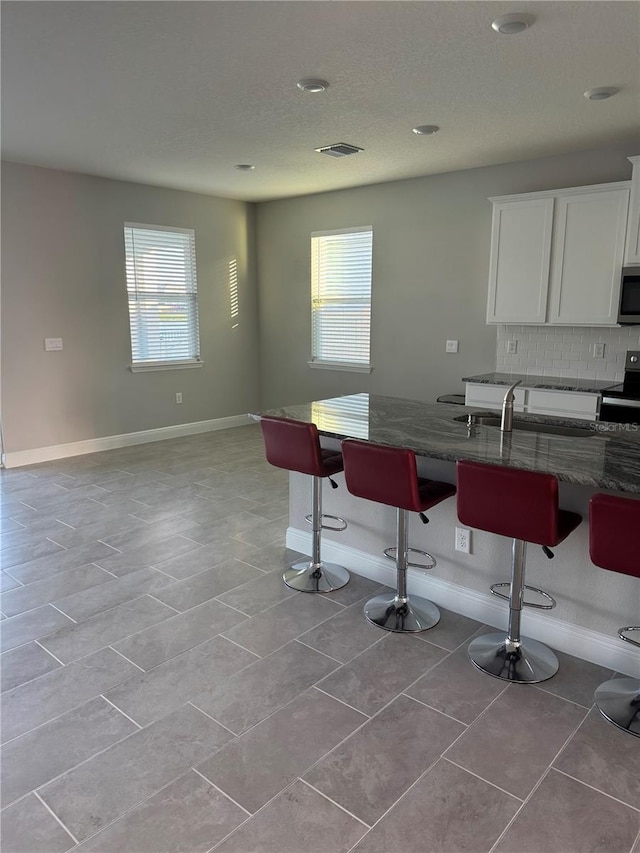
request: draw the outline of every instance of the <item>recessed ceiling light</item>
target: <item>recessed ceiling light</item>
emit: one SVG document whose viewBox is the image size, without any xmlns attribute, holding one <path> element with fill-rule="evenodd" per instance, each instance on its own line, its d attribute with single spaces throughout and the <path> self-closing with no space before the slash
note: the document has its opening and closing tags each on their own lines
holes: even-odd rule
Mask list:
<svg viewBox="0 0 640 853">
<path fill-rule="evenodd" d="M 584 92 L 584 97 L 590 100 L 595 101 L 604 100 L 609 98 L 616 94 L 619 90 L 615 87 L 595 87 Z"/>
<path fill-rule="evenodd" d="M 440 130 L 439 126 L 433 125 L 423 125 L 412 128 L 412 132 L 417 135 L 432 135 L 436 133 Z"/>
<path fill-rule="evenodd" d="M 535 16 L 531 14 L 522 12 L 524 13 L 514 13 L 502 15 L 493 21 L 491 25 L 494 30 L 501 34 L 516 34 L 521 32 L 531 26 L 535 20 Z"/>
<path fill-rule="evenodd" d="M 233 167 L 237 170 L 246 172 L 255 170 L 255 165 L 251 164 L 238 164 Z"/>
<path fill-rule="evenodd" d="M 317 94 L 325 91 L 329 87 L 329 83 L 325 80 L 312 78 L 306 78 L 297 82 L 297 87 L 304 92 Z"/>
</svg>

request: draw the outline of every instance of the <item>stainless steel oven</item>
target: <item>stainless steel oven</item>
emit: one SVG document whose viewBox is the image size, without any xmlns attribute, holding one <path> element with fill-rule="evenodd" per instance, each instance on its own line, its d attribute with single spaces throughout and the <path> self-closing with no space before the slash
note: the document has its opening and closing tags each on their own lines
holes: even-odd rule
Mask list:
<svg viewBox="0 0 640 853">
<path fill-rule="evenodd" d="M 599 417 L 601 421 L 626 424 L 640 424 L 640 351 L 628 351 L 626 358 L 624 380 L 622 384 L 613 387 L 603 392 Z"/>
</svg>

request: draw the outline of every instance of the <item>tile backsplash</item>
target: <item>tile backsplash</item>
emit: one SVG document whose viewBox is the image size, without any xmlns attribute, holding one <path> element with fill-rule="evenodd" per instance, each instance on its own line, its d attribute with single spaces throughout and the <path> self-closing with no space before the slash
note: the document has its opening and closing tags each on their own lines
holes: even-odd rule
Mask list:
<svg viewBox="0 0 640 853">
<path fill-rule="evenodd" d="M 511 372 L 550 376 L 619 381 L 623 380 L 625 359 L 627 350 L 640 348 L 640 326 L 608 328 L 513 325 L 497 325 L 497 345 L 496 370 L 500 372 Z M 594 357 L 594 344 L 604 344 L 604 356 L 599 358 Z M 515 354 L 507 351 L 509 341 L 516 341 L 517 350 Z"/>
</svg>

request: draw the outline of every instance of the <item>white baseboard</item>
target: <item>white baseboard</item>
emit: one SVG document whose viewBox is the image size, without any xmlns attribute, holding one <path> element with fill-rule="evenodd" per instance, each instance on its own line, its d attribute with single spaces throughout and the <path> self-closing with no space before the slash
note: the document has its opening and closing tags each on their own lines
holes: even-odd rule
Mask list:
<svg viewBox="0 0 640 853">
<path fill-rule="evenodd" d="M 176 425 L 130 433 L 103 437 L 64 444 L 6 453 L 3 461 L 5 468 L 13 468 L 52 460 L 158 441 L 246 425 L 254 423 L 247 414 Z"/>
<path fill-rule="evenodd" d="M 543 642 L 553 648 L 579 658 L 634 677 L 640 677 L 640 656 L 637 651 L 614 636 L 605 635 L 581 626 L 563 621 L 532 609 L 525 609 L 522 618 L 523 634 Z M 442 579 L 435 574 L 409 569 L 407 577 L 408 591 L 426 598 L 447 609 L 484 623 L 506 629 L 507 621 L 506 604 L 490 594 L 464 587 Z M 322 544 L 323 558 L 343 566 L 352 572 L 395 588 L 396 576 L 394 565 L 382 556 L 376 556 L 325 538 Z M 287 547 L 307 555 L 311 554 L 312 534 L 289 526 L 286 538 Z"/>
</svg>

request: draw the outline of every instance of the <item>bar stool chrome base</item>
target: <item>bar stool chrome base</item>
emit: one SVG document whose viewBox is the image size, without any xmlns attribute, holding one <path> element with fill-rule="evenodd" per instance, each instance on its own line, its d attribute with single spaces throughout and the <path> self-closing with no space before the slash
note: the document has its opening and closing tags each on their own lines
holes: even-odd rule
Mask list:
<svg viewBox="0 0 640 853">
<path fill-rule="evenodd" d="M 521 638 L 518 642 L 511 641 L 502 633 L 494 633 L 479 636 L 469 644 L 468 653 L 473 664 L 482 671 L 496 678 L 515 683 L 538 683 L 549 679 L 558 671 L 559 663 L 554 653 L 542 643 L 529 638 Z"/>
<path fill-rule="evenodd" d="M 410 600 L 390 593 L 375 596 L 367 602 L 364 610 L 366 619 L 371 623 L 388 631 L 400 633 L 417 633 L 433 627 L 440 621 L 440 612 L 434 603 L 417 596 L 412 596 Z"/>
<path fill-rule="evenodd" d="M 289 587 L 301 592 L 316 593 L 329 593 L 341 588 L 347 584 L 350 578 L 348 571 L 340 565 L 325 562 L 315 563 L 311 561 L 304 561 L 293 564 L 283 574 L 284 583 Z"/>
<path fill-rule="evenodd" d="M 640 681 L 633 678 L 620 677 L 610 680 L 600 685 L 595 691 L 595 702 L 598 709 L 605 718 L 619 728 L 640 738 Z"/>
</svg>

